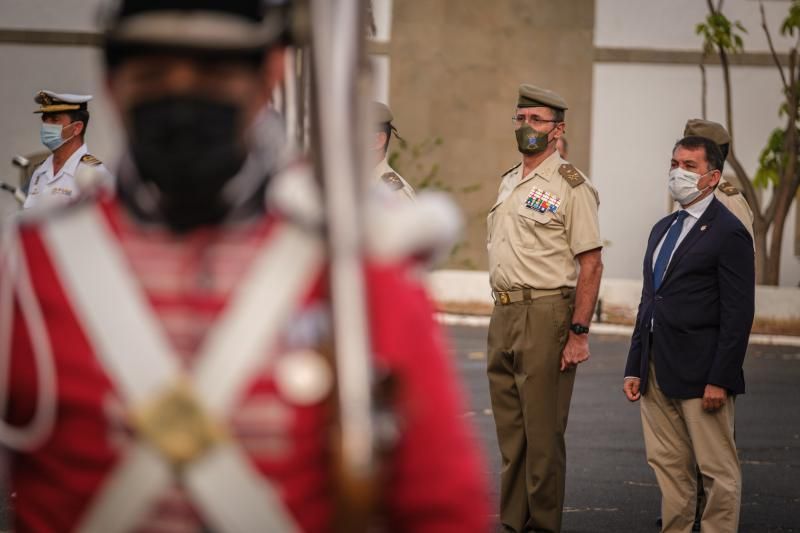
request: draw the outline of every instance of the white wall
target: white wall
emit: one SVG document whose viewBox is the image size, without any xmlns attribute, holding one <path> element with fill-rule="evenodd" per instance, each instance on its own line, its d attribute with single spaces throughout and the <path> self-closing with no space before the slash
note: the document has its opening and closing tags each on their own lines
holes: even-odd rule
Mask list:
<svg viewBox="0 0 800 533">
<path fill-rule="evenodd" d="M 371 55 L 373 89 L 372 94 L 373 99 L 390 105 L 390 96 L 389 92 L 390 80 L 390 57 L 387 55 Z M 373 15 L 376 28 L 376 34 L 372 40 L 377 43 L 388 43 L 391 39 L 392 17 L 392 0 L 372 0 Z"/>
<path fill-rule="evenodd" d="M 108 4 L 108 0 L 0 0 L 0 26 L 4 29 L 72 30 L 77 31 L 94 31 L 96 27 L 97 16 L 100 6 Z"/>
<path fill-rule="evenodd" d="M 694 32 L 695 25 L 707 17 L 707 3 L 703 0 L 595 0 L 595 45 L 601 47 L 643 48 L 698 51 L 702 41 Z M 739 20 L 749 32 L 744 36 L 745 51 L 768 51 L 767 41 L 760 27 L 761 21 L 757 0 L 725 0 L 722 11 L 733 21 Z M 778 30 L 790 4 L 787 0 L 768 0 L 763 3 L 776 48 L 786 48 L 793 40 L 781 38 Z"/>
<path fill-rule="evenodd" d="M 598 63 L 594 68 L 591 162 L 592 178 L 601 194 L 600 222 L 603 235 L 610 243 L 605 252 L 606 274 L 610 277 L 636 278 L 640 276 L 643 251 L 652 224 L 667 213 L 666 179 L 672 145 L 681 137 L 686 119 L 701 116 L 701 79 L 699 67 L 689 65 L 655 65 Z M 597 46 L 697 50 L 701 42 L 694 34 L 694 24 L 703 18 L 705 2 L 698 0 L 597 0 L 595 37 Z M 739 158 L 750 175 L 756 170 L 758 156 L 770 132 L 781 124 L 776 111 L 781 101 L 779 76 L 774 67 L 736 67 L 732 70 L 735 147 Z M 767 47 L 760 26 L 758 3 L 750 0 L 726 0 L 730 18 L 741 20 L 750 32 L 745 43 L 745 50 L 762 51 Z M 800 260 L 794 256 L 794 229 L 795 211 L 793 207 L 784 233 L 780 283 L 796 287 L 800 281 Z M 721 69 L 708 66 L 708 119 L 725 123 Z M 788 2 L 767 2 L 766 7 L 774 28 L 778 27 Z"/>
</svg>

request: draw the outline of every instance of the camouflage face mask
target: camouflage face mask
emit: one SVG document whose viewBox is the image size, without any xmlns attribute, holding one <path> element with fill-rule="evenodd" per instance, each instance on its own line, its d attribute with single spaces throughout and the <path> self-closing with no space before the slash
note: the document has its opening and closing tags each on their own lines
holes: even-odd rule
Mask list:
<svg viewBox="0 0 800 533">
<path fill-rule="evenodd" d="M 553 131 L 552 129 L 548 132 L 539 132 L 533 129 L 527 122 L 515 131 L 519 151 L 525 155 L 534 155 L 540 153 L 545 150 L 550 141 L 548 139 L 549 133 Z"/>
</svg>

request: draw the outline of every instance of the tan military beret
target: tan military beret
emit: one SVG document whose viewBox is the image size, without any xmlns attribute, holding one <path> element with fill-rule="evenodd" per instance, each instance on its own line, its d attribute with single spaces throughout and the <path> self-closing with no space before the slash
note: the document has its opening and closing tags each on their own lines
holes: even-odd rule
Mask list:
<svg viewBox="0 0 800 533">
<path fill-rule="evenodd" d="M 379 124 L 391 123 L 394 118 L 392 113 L 390 109 L 386 104 L 376 101 L 372 102 L 372 109 L 373 119 Z"/>
<path fill-rule="evenodd" d="M 719 145 L 729 144 L 731 140 L 729 133 L 721 124 L 714 122 L 701 119 L 691 119 L 687 121 L 684 131 L 684 136 L 697 136 L 709 139 Z"/>
<path fill-rule="evenodd" d="M 522 108 L 527 107 L 539 107 L 543 106 L 552 108 L 558 110 L 568 110 L 567 102 L 559 95 L 552 91 L 527 84 L 522 84 L 519 88 L 519 96 L 517 106 Z"/>
<path fill-rule="evenodd" d="M 58 93 L 48 90 L 41 90 L 35 95 L 34 99 L 35 103 L 39 104 L 39 108 L 32 112 L 37 113 L 54 113 L 77 110 L 87 109 L 87 103 L 92 99 L 92 95 L 82 95 L 63 93 Z"/>
</svg>

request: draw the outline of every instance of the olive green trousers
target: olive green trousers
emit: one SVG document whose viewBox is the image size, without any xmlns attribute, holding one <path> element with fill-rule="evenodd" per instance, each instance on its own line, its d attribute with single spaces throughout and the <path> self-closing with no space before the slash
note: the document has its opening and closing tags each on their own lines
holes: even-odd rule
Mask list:
<svg viewBox="0 0 800 533">
<path fill-rule="evenodd" d="M 488 333 L 488 365 L 487 370 L 492 408 L 502 462 L 501 477 L 500 519 L 506 531 L 560 532 L 565 488 L 566 453 L 564 437 L 575 376 L 575 368 L 560 372 L 561 353 L 566 342 L 574 308 L 574 289 L 565 289 L 559 294 L 494 307 Z"/>
</svg>

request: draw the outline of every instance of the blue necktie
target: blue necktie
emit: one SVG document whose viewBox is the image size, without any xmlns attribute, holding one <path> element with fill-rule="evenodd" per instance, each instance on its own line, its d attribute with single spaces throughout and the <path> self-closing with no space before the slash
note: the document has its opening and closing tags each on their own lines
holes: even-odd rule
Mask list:
<svg viewBox="0 0 800 533">
<path fill-rule="evenodd" d="M 667 233 L 660 250 L 653 269 L 653 279 L 654 291 L 657 291 L 661 284 L 673 251 L 683 228 L 683 222 L 688 214 L 684 209 L 677 213 L 676 221 L 671 226 Z"/>
</svg>

